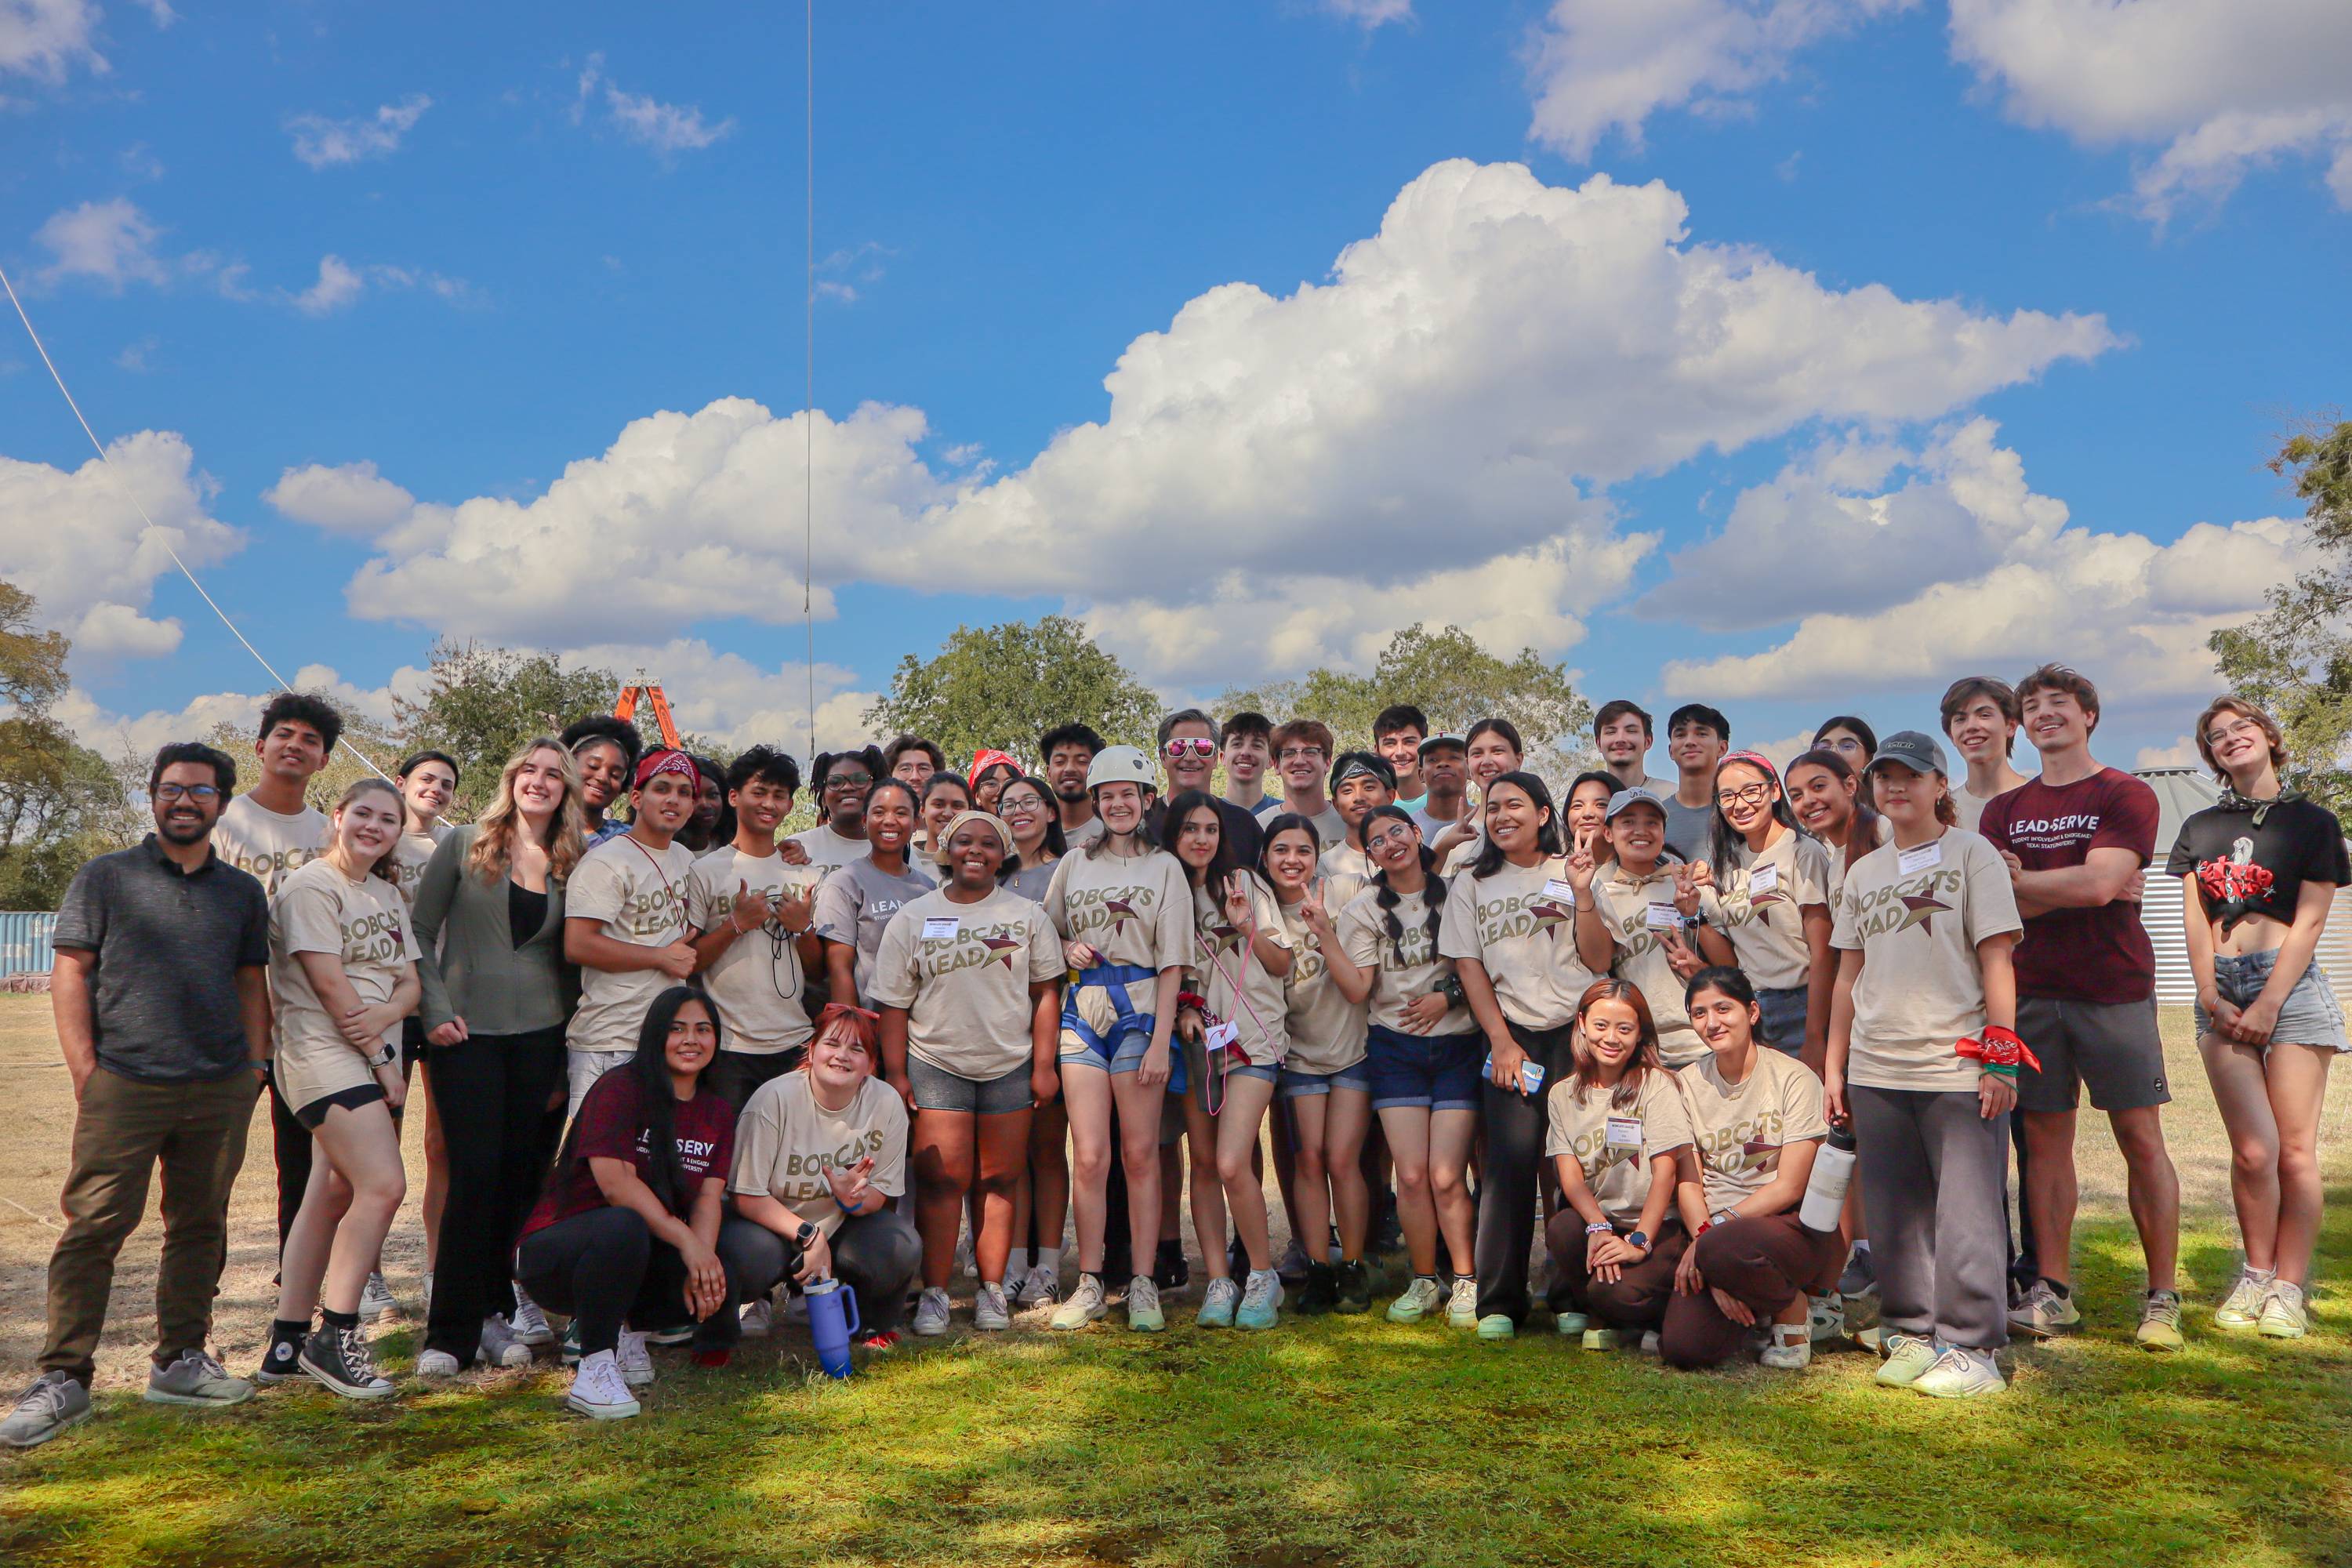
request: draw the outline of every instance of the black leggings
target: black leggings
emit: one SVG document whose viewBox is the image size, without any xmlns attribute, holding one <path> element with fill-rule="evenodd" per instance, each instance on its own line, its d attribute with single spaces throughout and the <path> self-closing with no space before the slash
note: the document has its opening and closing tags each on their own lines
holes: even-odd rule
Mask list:
<svg viewBox="0 0 2352 1568">
<path fill-rule="evenodd" d="M 845 1219 L 831 1237 L 832 1277 L 854 1290 L 864 1333 L 878 1333 L 895 1329 L 903 1316 L 906 1293 L 916 1280 L 922 1258 L 921 1242 L 908 1218 L 887 1208 Z M 799 1266 L 798 1248 L 787 1238 L 751 1220 L 732 1215 L 722 1223 L 717 1250 L 746 1299 L 757 1299 L 782 1281 Z"/>
<path fill-rule="evenodd" d="M 450 1353 L 464 1367 L 474 1362 L 485 1317 L 512 1312 L 515 1306 L 509 1266 L 520 1227 L 540 1191 L 552 1151 L 547 1141 L 546 1102 L 565 1082 L 564 1027 L 558 1026 L 510 1036 L 477 1036 L 454 1046 L 427 1047 L 428 1082 L 446 1147 L 449 1184 L 425 1346 Z"/>
<path fill-rule="evenodd" d="M 1489 1078 L 1483 1078 L 1481 1094 L 1486 1145 L 1478 1194 L 1474 1253 L 1479 1317 L 1500 1315 L 1520 1325 L 1528 1312 L 1528 1268 L 1538 1193 L 1556 1194 L 1555 1173 L 1543 1152 L 1548 1129 L 1546 1095 L 1571 1061 L 1572 1024 L 1544 1029 L 1528 1028 L 1510 1023 L 1510 1036 L 1546 1074 L 1539 1090 L 1532 1095 L 1497 1088 Z"/>
<path fill-rule="evenodd" d="M 614 1350 L 625 1319 L 645 1330 L 676 1323 L 688 1316 L 684 1292 L 688 1271 L 677 1248 L 656 1238 L 635 1210 L 610 1205 L 559 1221 L 524 1237 L 515 1257 L 515 1276 L 538 1301 L 576 1319 L 582 1355 Z M 740 1295 L 732 1270 L 728 1273 L 725 1300 L 718 1310 L 696 1327 L 696 1349 L 721 1348 L 734 1342 Z"/>
</svg>

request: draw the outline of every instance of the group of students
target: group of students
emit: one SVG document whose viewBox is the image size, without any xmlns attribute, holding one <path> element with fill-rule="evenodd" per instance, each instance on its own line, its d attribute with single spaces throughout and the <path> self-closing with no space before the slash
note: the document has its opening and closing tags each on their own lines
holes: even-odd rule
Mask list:
<svg viewBox="0 0 2352 1568">
<path fill-rule="evenodd" d="M 341 728 L 323 700 L 285 694 L 262 714 L 252 790 L 211 747 L 166 746 L 150 781 L 157 834 L 83 870 L 59 915 L 55 1009 L 80 1103 L 42 1364 L 0 1439 L 39 1442 L 82 1415 L 113 1259 L 161 1163 L 167 1231 L 151 1399 L 230 1404 L 251 1393 L 205 1350 L 227 1191 L 244 1148 L 234 1089 L 256 1070 L 272 1099 L 281 1244 L 278 1308 L 255 1382 L 307 1376 L 352 1399 L 392 1394 L 362 1325 L 391 1305 L 379 1255 L 404 1192 L 399 1122 L 420 1058 L 428 1087 L 425 1379 L 529 1363 L 563 1315 L 574 1410 L 628 1416 L 664 1343 L 716 1366 L 811 1281 L 855 1289 L 869 1350 L 948 1331 L 967 1235 L 976 1330 L 1003 1331 L 1024 1307 L 1074 1331 L 1121 1306 L 1129 1329 L 1163 1328 L 1163 1292 L 1190 1285 L 1177 1194 L 1188 1170 L 1202 1327 L 1266 1330 L 1283 1312 L 1370 1310 L 1372 1253 L 1399 1241 L 1409 1270 L 1386 1315 L 1510 1339 L 1538 1311 L 1591 1348 L 1640 1343 L 1679 1368 L 1717 1365 L 1752 1343 L 1765 1366 L 1793 1371 L 1847 1327 L 1847 1298 L 1876 1297 L 1879 1382 L 1951 1398 L 1999 1394 L 2008 1338 L 2072 1330 L 2073 1128 L 2082 1088 L 2115 1128 L 2148 1270 L 2137 1342 L 2179 1348 L 2178 1193 L 2158 1113 L 2168 1098 L 2138 893 L 2156 846 L 2152 792 L 2091 757 L 2096 689 L 2053 664 L 2019 682 L 1963 679 L 1941 704 L 1945 738 L 1832 720 L 1787 767 L 1731 745 L 1729 720 L 1700 703 L 1669 716 L 1670 780 L 1647 774 L 1653 720 L 1630 700 L 1598 710 L 1599 767 L 1555 795 L 1502 717 L 1451 736 L 1401 704 L 1353 751 L 1318 721 L 1171 713 L 1150 755 L 1070 723 L 1037 738 L 1038 767 L 985 750 L 961 773 L 919 736 L 815 758 L 816 826 L 782 837 L 803 782 L 793 757 L 758 745 L 721 768 L 599 716 L 518 750 L 477 823 L 446 825 L 458 766 L 428 751 L 316 810 L 304 797 Z M 2352 879 L 2336 818 L 2282 784 L 2283 738 L 2259 707 L 2224 697 L 2200 717 L 2195 740 L 2226 791 L 2184 826 L 2165 871 L 2185 879 L 2200 1047 L 2230 1133 L 2245 1263 L 2215 1326 L 2299 1335 L 2319 1212 L 2317 1112 L 2344 1020 L 2313 954 L 2335 888 Z M 1270 1156 L 1294 1244 L 1277 1260 L 1265 1169 Z M 1530 1256 L 1540 1220 L 1549 1279 L 1530 1297 Z M 2011 763 L 2021 728 L 2042 761 L 2033 780 Z"/>
</svg>

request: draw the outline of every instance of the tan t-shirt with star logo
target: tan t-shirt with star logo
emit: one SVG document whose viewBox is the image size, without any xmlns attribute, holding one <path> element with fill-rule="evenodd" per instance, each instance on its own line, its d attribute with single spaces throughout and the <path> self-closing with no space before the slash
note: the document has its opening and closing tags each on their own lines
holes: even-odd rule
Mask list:
<svg viewBox="0 0 2352 1568">
<path fill-rule="evenodd" d="M 1583 992 L 1598 976 L 1583 965 L 1575 943 L 1575 905 L 1564 856 L 1549 856 L 1524 868 L 1504 860 L 1494 874 L 1481 880 L 1465 870 L 1451 877 L 1439 940 L 1440 953 L 1454 959 L 1475 959 L 1485 966 L 1505 1018 L 1528 1029 L 1551 1029 L 1571 1023 Z"/>
<path fill-rule="evenodd" d="M 978 1082 L 1001 1078 L 1031 1060 L 1031 984 L 1058 980 L 1066 969 L 1060 942 L 1041 906 L 1001 886 L 977 903 L 957 903 L 941 889 L 909 900 L 893 915 L 884 931 L 866 993 L 876 1005 L 908 1009 L 908 1051 L 931 1067 Z"/>
<path fill-rule="evenodd" d="M 1701 1167 L 1706 1201 L 1711 1212 L 1729 1207 L 1761 1190 L 1779 1173 L 1781 1150 L 1788 1144 L 1828 1136 L 1822 1081 L 1799 1060 L 1759 1044 L 1748 1076 L 1738 1085 L 1727 1084 L 1711 1052 L 1677 1072 Z"/>
<path fill-rule="evenodd" d="M 1595 1085 L 1580 1097 L 1573 1075 L 1564 1075 L 1549 1090 L 1547 1158 L 1567 1155 L 1576 1159 L 1590 1190 L 1611 1220 L 1626 1225 L 1637 1223 L 1653 1185 L 1653 1159 L 1694 1142 L 1684 1099 L 1672 1071 L 1645 1070 L 1631 1106 L 1612 1105 L 1612 1092 Z"/>
<path fill-rule="evenodd" d="M 1362 1061 L 1367 1052 L 1367 1011 L 1365 1005 L 1349 1002 L 1330 978 L 1321 943 L 1291 904 L 1282 910 L 1294 955 L 1293 967 L 1286 981 L 1286 1026 L 1291 1048 L 1285 1067 L 1301 1072 L 1328 1075 Z"/>
<path fill-rule="evenodd" d="M 1157 1003 L 1157 973 L 1190 963 L 1192 941 L 1192 892 L 1182 867 L 1173 855 L 1159 849 L 1125 857 L 1106 849 L 1074 849 L 1058 860 L 1041 906 L 1064 942 L 1083 942 L 1099 952 L 1105 964 L 1134 967 L 1152 972 L 1126 986 L 1129 1005 L 1137 1015 L 1150 1016 Z M 1114 1027 L 1118 1012 L 1103 985 L 1074 985 L 1068 1003 L 1090 1028 L 1101 1034 Z M 1079 1050 L 1079 1036 L 1065 1031 L 1064 1047 Z"/>
<path fill-rule="evenodd" d="M 1228 921 L 1220 899 L 1206 888 L 1192 892 L 1194 918 L 1192 988 L 1202 994 L 1213 1017 L 1235 1025 L 1243 1056 L 1252 1066 L 1278 1066 L 1288 1055 L 1286 979 L 1271 973 L 1253 952 L 1242 931 Z M 1270 888 L 1254 871 L 1236 871 L 1247 887 L 1256 926 L 1280 947 L 1294 947 L 1282 910 Z"/>
<path fill-rule="evenodd" d="M 1654 906 L 1664 906 L 1671 914 L 1675 896 L 1675 868 L 1661 861 L 1647 877 L 1634 879 L 1620 862 L 1612 861 L 1596 876 L 1592 889 L 1617 947 L 1612 973 L 1641 989 L 1658 1030 L 1661 1058 L 1668 1068 L 1681 1068 L 1709 1053 L 1690 1024 L 1685 1001 L 1685 983 L 1676 975 L 1651 914 Z M 1699 915 L 1707 923 L 1721 926 L 1722 913 L 1716 891 L 1710 889 L 1701 891 Z M 1685 946 L 1696 950 L 1696 932 L 1684 932 Z"/>
<path fill-rule="evenodd" d="M 1957 1040 L 1978 1036 L 1987 1023 L 1977 945 L 1990 936 L 2022 931 L 2006 862 L 1986 839 L 1972 832 L 1952 827 L 1929 843 L 1904 852 L 1890 841 L 1854 862 L 1833 911 L 1832 947 L 1862 952 L 1864 963 L 1853 989 L 1854 1016 L 1846 1074 L 1852 1083 L 1885 1089 L 1972 1090 L 1981 1072 L 1977 1061 L 1954 1054 Z"/>
<path fill-rule="evenodd" d="M 1810 978 L 1811 954 L 1804 939 L 1801 910 L 1808 908 L 1828 909 L 1829 850 L 1820 841 L 1790 828 L 1759 854 L 1743 855 L 1746 861 L 1717 889 L 1721 926 L 1731 942 L 1739 967 L 1758 989 L 1780 990 L 1804 986 Z"/>
</svg>

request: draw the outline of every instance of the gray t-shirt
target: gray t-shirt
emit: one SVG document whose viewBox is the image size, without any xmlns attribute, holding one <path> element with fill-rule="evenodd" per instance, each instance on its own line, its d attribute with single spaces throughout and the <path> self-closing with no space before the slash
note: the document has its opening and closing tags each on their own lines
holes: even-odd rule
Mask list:
<svg viewBox="0 0 2352 1568">
<path fill-rule="evenodd" d="M 938 886 L 933 877 L 909 858 L 906 874 L 894 877 L 877 867 L 869 857 L 850 862 L 832 872 L 820 889 L 814 910 L 814 928 L 822 939 L 855 946 L 854 977 L 863 1005 L 885 929 L 900 907 Z"/>
<path fill-rule="evenodd" d="M 1712 802 L 1700 808 L 1686 807 L 1670 792 L 1664 797 L 1667 844 L 1685 861 L 1707 858 L 1715 807 Z"/>
<path fill-rule="evenodd" d="M 194 873 L 182 873 L 150 835 L 140 846 L 96 858 L 75 875 L 59 909 L 53 944 L 97 953 L 91 1007 L 93 1034 L 99 1064 L 125 1078 L 150 1083 L 217 1082 L 245 1069 L 250 1058 L 236 983 L 236 969 L 268 965 L 270 911 L 259 881 L 215 853 Z"/>
</svg>

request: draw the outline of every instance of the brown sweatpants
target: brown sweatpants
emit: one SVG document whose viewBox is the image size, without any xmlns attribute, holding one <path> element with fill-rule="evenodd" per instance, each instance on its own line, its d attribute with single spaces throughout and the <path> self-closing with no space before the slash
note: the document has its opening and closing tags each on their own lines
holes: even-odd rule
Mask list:
<svg viewBox="0 0 2352 1568">
<path fill-rule="evenodd" d="M 68 1223 L 54 1249 L 47 1274 L 47 1342 L 38 1363 L 44 1372 L 63 1371 L 86 1385 L 91 1378 L 120 1248 L 143 1217 L 151 1175 L 162 1167 L 163 1238 L 156 1289 L 157 1333 L 153 1355 L 160 1363 L 205 1345 L 225 1257 L 226 1205 L 243 1158 L 257 1091 L 257 1078 L 246 1069 L 218 1082 L 156 1084 L 131 1080 L 100 1066 L 92 1073 L 77 1109 L 69 1172 L 59 1205 Z"/>
<path fill-rule="evenodd" d="M 1748 1308 L 1761 1325 L 1804 1293 L 1822 1294 L 1833 1288 L 1844 1257 L 1844 1245 L 1837 1234 L 1805 1231 L 1792 1211 L 1776 1215 L 1738 1218 L 1709 1229 L 1692 1245 L 1705 1288 L 1696 1296 L 1674 1295 L 1662 1328 L 1661 1356 L 1666 1363 L 1686 1369 L 1716 1366 L 1735 1354 L 1751 1331 L 1723 1315 L 1711 1292 L 1718 1288 Z"/>
<path fill-rule="evenodd" d="M 1552 1268 L 1549 1304 L 1553 1311 L 1582 1310 L 1612 1329 L 1639 1331 L 1660 1328 L 1672 1296 L 1675 1274 L 1689 1240 L 1679 1219 L 1671 1213 L 1664 1219 L 1649 1256 L 1637 1265 L 1622 1268 L 1615 1283 L 1593 1283 L 1586 1268 L 1588 1243 L 1583 1217 L 1564 1204 L 1548 1220 L 1545 1235 Z M 1621 1225 L 1615 1230 L 1622 1238 L 1630 1229 Z"/>
</svg>

